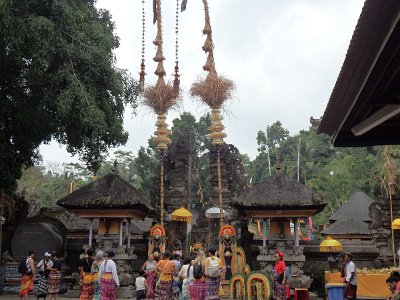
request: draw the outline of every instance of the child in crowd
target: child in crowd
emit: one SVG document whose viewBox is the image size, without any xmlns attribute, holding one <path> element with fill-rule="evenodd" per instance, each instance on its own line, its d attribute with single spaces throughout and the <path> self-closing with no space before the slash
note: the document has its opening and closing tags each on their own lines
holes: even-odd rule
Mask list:
<svg viewBox="0 0 400 300">
<path fill-rule="evenodd" d="M 173 256 L 173 260 L 175 267 L 175 271 L 173 274 L 173 299 L 179 299 L 180 288 L 179 287 L 179 272 L 181 268 L 180 256 L 178 254 L 174 254 Z"/>
<path fill-rule="evenodd" d="M 146 297 L 147 282 L 146 281 L 144 277 L 145 273 L 145 271 L 141 269 L 140 271 L 139 269 L 139 275 L 136 279 L 135 283 L 136 287 L 136 299 L 145 299 Z"/>
</svg>

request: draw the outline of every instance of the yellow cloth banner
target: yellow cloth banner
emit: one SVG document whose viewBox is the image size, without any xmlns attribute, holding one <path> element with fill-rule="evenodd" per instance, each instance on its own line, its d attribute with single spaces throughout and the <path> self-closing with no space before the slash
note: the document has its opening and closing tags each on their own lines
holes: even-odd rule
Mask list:
<svg viewBox="0 0 400 300">
<path fill-rule="evenodd" d="M 341 283 L 340 279 L 341 277 L 341 273 L 339 272 L 335 273 L 325 272 L 325 281 L 328 283 Z"/>
<path fill-rule="evenodd" d="M 357 297 L 367 297 L 374 298 L 374 297 L 386 299 L 391 295 L 390 291 L 386 283 L 386 279 L 391 275 L 387 274 L 361 274 L 357 273 Z M 328 283 L 340 283 L 340 273 L 335 273 L 325 272 L 325 281 Z"/>
<path fill-rule="evenodd" d="M 383 297 L 387 299 L 391 294 L 389 289 L 386 283 L 386 279 L 391 275 L 387 274 L 357 274 L 357 279 L 358 283 L 357 288 L 357 296 L 374 297 Z"/>
</svg>

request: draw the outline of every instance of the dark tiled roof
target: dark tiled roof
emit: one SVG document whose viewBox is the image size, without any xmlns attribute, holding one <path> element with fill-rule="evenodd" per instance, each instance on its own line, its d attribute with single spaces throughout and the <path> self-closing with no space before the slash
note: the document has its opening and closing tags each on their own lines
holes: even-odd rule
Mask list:
<svg viewBox="0 0 400 300">
<path fill-rule="evenodd" d="M 320 197 L 315 194 L 309 189 L 299 182 L 279 174 L 269 178 L 263 182 L 254 184 L 251 189 L 249 189 L 243 193 L 236 199 L 233 201 L 233 205 L 239 207 L 256 207 L 266 209 L 279 209 L 283 208 L 290 209 L 302 209 L 315 208 L 321 212 L 327 203 Z"/>
<path fill-rule="evenodd" d="M 349 218 L 347 219 L 341 219 L 335 222 L 321 232 L 322 235 L 370 235 L 371 233 L 367 223 L 362 221 L 358 219 L 353 219 Z"/>
<path fill-rule="evenodd" d="M 144 212 L 152 210 L 149 200 L 145 198 L 129 183 L 113 172 L 105 176 L 86 185 L 57 201 L 57 204 L 67 209 L 133 209 L 135 208 L 140 209 Z"/>
<path fill-rule="evenodd" d="M 356 219 L 367 222 L 371 222 L 371 218 L 369 216 L 369 206 L 374 200 L 364 193 L 359 191 L 352 194 L 347 202 L 344 204 L 331 216 L 330 221 L 336 221 L 342 219 Z"/>
</svg>

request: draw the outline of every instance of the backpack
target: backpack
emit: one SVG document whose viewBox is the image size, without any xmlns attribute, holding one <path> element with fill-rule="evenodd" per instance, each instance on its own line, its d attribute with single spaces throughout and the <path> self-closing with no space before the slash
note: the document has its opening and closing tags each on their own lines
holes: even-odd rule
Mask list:
<svg viewBox="0 0 400 300">
<path fill-rule="evenodd" d="M 29 258 L 26 258 L 22 259 L 19 263 L 18 268 L 18 272 L 21 274 L 30 274 L 31 272 L 30 267 L 28 267 L 28 262 Z"/>
<path fill-rule="evenodd" d="M 196 279 L 200 279 L 202 276 L 203 275 L 201 263 L 198 262 L 193 265 L 193 277 Z"/>
<path fill-rule="evenodd" d="M 220 268 L 219 262 L 218 258 L 210 257 L 208 259 L 209 262 L 207 272 L 209 277 L 219 277 L 221 273 Z"/>
</svg>

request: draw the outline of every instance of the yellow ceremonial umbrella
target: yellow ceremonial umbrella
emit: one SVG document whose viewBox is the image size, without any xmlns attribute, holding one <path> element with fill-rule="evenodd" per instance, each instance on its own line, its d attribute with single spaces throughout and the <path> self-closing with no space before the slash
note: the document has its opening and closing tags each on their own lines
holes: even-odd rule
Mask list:
<svg viewBox="0 0 400 300">
<path fill-rule="evenodd" d="M 323 240 L 320 245 L 320 252 L 329 252 L 329 253 L 333 252 L 337 252 L 342 251 L 342 244 L 338 241 L 334 239 L 333 239 L 329 236 L 327 236 L 326 239 Z M 332 269 L 331 264 L 329 264 L 331 273 L 332 273 Z M 331 255 L 330 256 L 328 259 L 328 263 L 329 262 Z"/>
<path fill-rule="evenodd" d="M 392 229 L 396 230 L 400 229 L 400 219 L 395 219 L 392 223 Z"/>
<path fill-rule="evenodd" d="M 329 236 L 321 242 L 320 247 L 320 252 L 337 252 L 342 251 L 342 244 L 338 241 L 334 239 L 333 239 Z"/>
<path fill-rule="evenodd" d="M 171 220 L 175 221 L 191 223 L 192 221 L 192 214 L 186 209 L 182 207 L 176 210 L 171 213 Z"/>
</svg>

